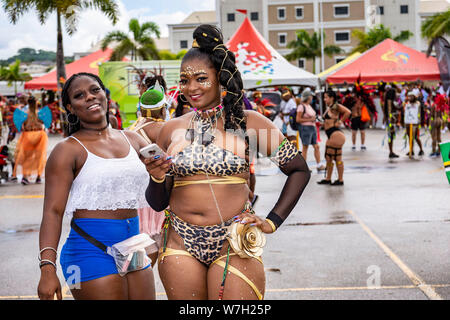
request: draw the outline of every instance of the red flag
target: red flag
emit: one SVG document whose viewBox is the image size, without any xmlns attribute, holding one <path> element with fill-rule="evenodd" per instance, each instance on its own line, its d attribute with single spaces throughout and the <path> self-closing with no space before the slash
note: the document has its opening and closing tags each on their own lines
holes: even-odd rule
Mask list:
<svg viewBox="0 0 450 320">
<path fill-rule="evenodd" d="M 237 9 L 235 10 L 241 13 L 246 14 L 247 14 L 247 10 L 241 9 Z"/>
</svg>

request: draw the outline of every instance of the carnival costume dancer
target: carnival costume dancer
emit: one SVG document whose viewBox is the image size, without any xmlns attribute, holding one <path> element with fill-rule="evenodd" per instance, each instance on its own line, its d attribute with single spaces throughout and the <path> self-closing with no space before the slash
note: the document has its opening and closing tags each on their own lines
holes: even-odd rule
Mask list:
<svg viewBox="0 0 450 320">
<path fill-rule="evenodd" d="M 160 85 L 158 79 L 153 86 L 143 93 L 140 99 L 140 104 L 141 118 L 137 121 L 137 125 L 133 126 L 131 130 L 141 135 L 149 145 L 155 142 L 165 121 L 167 109 L 167 102 L 164 89 Z M 156 263 L 160 241 L 161 241 L 161 231 L 165 216 L 163 211 L 157 212 L 147 205 L 147 206 L 138 209 L 140 232 L 148 233 L 150 237 L 156 241 L 156 246 L 149 248 L 148 254 L 152 260 L 152 266 Z"/>
<path fill-rule="evenodd" d="M 344 184 L 343 178 L 344 168 L 342 153 L 342 148 L 345 142 L 345 136 L 340 127 L 349 117 L 352 114 L 350 110 L 337 102 L 337 98 L 336 93 L 332 90 L 328 90 L 324 95 L 324 100 L 327 108 L 323 116 L 325 132 L 328 138 L 325 151 L 326 167 L 326 178 L 318 182 L 318 184 L 334 185 L 339 186 Z M 338 180 L 331 182 L 331 180 L 333 169 L 333 160 L 336 164 L 338 175 Z"/>
<path fill-rule="evenodd" d="M 419 128 L 421 121 L 421 116 L 420 118 L 421 110 L 421 104 L 418 100 L 418 90 L 410 90 L 407 95 L 407 101 L 404 107 L 404 122 L 406 130 L 407 135 L 409 139 L 409 151 L 407 155 L 411 158 L 414 156 L 414 139 L 420 147 L 419 156 L 423 156 L 424 154 L 422 143 L 420 139 L 420 135 Z"/>
<path fill-rule="evenodd" d="M 389 84 L 385 86 L 386 92 L 384 98 L 384 115 L 385 119 L 389 150 L 389 159 L 399 158 L 399 156 L 393 152 L 393 146 L 396 135 L 396 127 L 399 120 L 399 111 L 397 108 L 398 105 L 397 100 L 397 87 L 393 84 Z"/>
<path fill-rule="evenodd" d="M 235 62 L 234 54 L 224 46 L 222 34 L 215 26 L 201 25 L 194 32 L 193 48 L 188 51 L 182 61 L 180 76 L 181 94 L 196 110 L 165 123 L 158 139 L 158 144 L 166 153 L 161 158 L 145 160 L 151 179 L 147 192 L 149 203 L 157 211 L 170 206 L 166 213 L 164 244 L 160 251 L 158 270 L 169 299 L 262 299 L 265 291 L 265 276 L 261 256 L 265 240 L 264 233 L 271 233 L 277 230 L 295 206 L 310 178 L 308 166 L 298 151 L 268 119 L 254 111 L 244 111 L 242 103 L 243 83 Z M 250 151 L 271 155 L 272 159 L 288 177 L 279 200 L 265 220 L 255 215 L 248 200 L 248 184 Z M 259 146 L 261 150 L 249 150 L 251 146 Z M 168 156 L 173 156 L 173 162 Z"/>
<path fill-rule="evenodd" d="M 61 286 L 56 273 L 56 260 L 64 213 L 72 218 L 70 233 L 61 251 L 60 262 L 63 274 L 75 299 L 89 300 L 96 299 L 108 300 L 147 299 L 155 299 L 154 280 L 150 262 L 143 248 L 126 250 L 131 260 L 122 261 L 112 248 L 139 234 L 139 220 L 136 209 L 145 206 L 145 190 L 150 177 L 136 152 L 148 144 L 136 133 L 116 130 L 109 127 L 107 100 L 103 83 L 98 76 L 88 73 L 80 73 L 74 75 L 66 82 L 62 92 L 63 105 L 68 113 L 69 129 L 69 137 L 56 145 L 49 158 L 46 168 L 46 181 L 43 216 L 40 233 L 40 259 L 41 277 L 38 289 L 39 299 L 53 299 L 55 292 L 61 300 Z"/>
<path fill-rule="evenodd" d="M 33 173 L 37 173 L 36 183 L 40 183 L 47 159 L 47 152 L 48 138 L 47 134 L 44 130 L 44 127 L 50 128 L 52 120 L 51 110 L 47 107 L 38 112 L 35 98 L 32 96 L 27 100 L 29 107 L 26 113 L 18 108 L 14 111 L 14 121 L 19 133 L 23 130 L 16 147 L 15 163 L 12 177 L 16 177 L 18 167 L 22 167 L 22 184 L 26 185 L 30 183 L 29 178 Z"/>
<path fill-rule="evenodd" d="M 444 122 L 443 118 L 446 113 L 450 108 L 448 104 L 446 103 L 444 95 L 438 93 L 432 103 L 431 108 L 431 119 L 430 119 L 432 143 L 432 152 L 430 156 L 440 156 L 439 145 L 441 142 L 441 130 L 444 126 Z"/>
</svg>

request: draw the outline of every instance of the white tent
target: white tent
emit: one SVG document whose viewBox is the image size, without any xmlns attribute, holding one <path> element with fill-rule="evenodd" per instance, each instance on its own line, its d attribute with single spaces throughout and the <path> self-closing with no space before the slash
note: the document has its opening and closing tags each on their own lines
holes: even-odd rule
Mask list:
<svg viewBox="0 0 450 320">
<path fill-rule="evenodd" d="M 297 86 L 301 85 L 318 87 L 318 76 L 308 72 L 295 66 L 290 63 L 275 50 L 261 35 L 252 24 L 247 16 L 242 24 L 226 45 L 236 55 L 236 63 L 243 79 L 244 89 L 250 89 L 259 87 L 270 86 L 288 85 Z"/>
</svg>

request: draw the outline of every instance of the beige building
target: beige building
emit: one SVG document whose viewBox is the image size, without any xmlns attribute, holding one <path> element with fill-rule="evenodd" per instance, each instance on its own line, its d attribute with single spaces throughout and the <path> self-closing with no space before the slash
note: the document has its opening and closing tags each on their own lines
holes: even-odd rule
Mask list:
<svg viewBox="0 0 450 320">
<path fill-rule="evenodd" d="M 315 32 L 320 33 L 323 20 L 323 30 L 325 34 L 324 45 L 337 45 L 343 49 L 344 53 L 331 57 L 325 57 L 322 62 L 319 57 L 315 61 L 303 59 L 290 62 L 312 73 L 314 63 L 316 73 L 331 66 L 345 58 L 357 42 L 351 35 L 353 29 L 366 30 L 367 10 L 370 4 L 370 0 L 349 0 L 345 1 L 317 0 L 252 0 L 248 1 L 226 0 L 216 0 L 216 10 L 219 24 L 222 28 L 225 39 L 230 38 L 245 17 L 235 9 L 248 9 L 247 15 L 258 30 L 280 54 L 285 55 L 291 51 L 287 46 L 289 42 L 295 40 L 297 30 L 304 29 L 311 34 Z M 233 14 L 236 21 L 228 21 Z"/>
<path fill-rule="evenodd" d="M 191 47 L 193 39 L 192 35 L 196 27 L 202 24 L 209 24 L 218 25 L 216 18 L 216 11 L 195 11 L 188 16 L 185 20 L 178 24 L 168 24 L 169 34 L 169 50 L 174 53 L 177 53 L 182 50 L 187 50 Z"/>
<path fill-rule="evenodd" d="M 414 34 L 411 38 L 402 43 L 405 45 L 414 49 L 419 50 L 421 49 L 421 38 L 420 31 L 421 23 L 419 15 L 420 6 L 423 1 L 417 0 L 399 0 L 395 1 L 389 0 L 371 0 L 370 3 L 372 7 L 372 11 L 375 15 L 376 24 L 380 24 L 380 23 L 389 28 L 394 38 L 403 31 L 409 30 Z"/>
<path fill-rule="evenodd" d="M 193 30 L 201 23 L 210 23 L 218 25 L 222 30 L 225 42 L 229 40 L 244 20 L 245 15 L 236 10 L 247 10 L 247 16 L 256 28 L 280 54 L 285 55 L 291 51 L 287 46 L 289 42 L 295 40 L 297 30 L 304 29 L 311 34 L 315 32 L 320 33 L 322 27 L 325 34 L 324 45 L 336 45 L 344 49 L 343 53 L 332 57 L 316 58 L 315 61 L 302 59 L 290 62 L 312 73 L 314 63 L 316 74 L 347 57 L 352 49 L 358 42 L 351 34 L 354 29 L 365 31 L 374 26 L 381 23 L 390 28 L 394 36 L 405 30 L 410 30 L 415 35 L 404 44 L 419 50 L 426 50 L 427 41 L 421 37 L 420 32 L 421 21 L 436 13 L 446 10 L 450 5 L 448 0 L 298 0 L 216 0 L 216 11 L 194 12 L 180 24 L 169 25 L 169 33 L 170 51 L 175 52 L 190 48 Z"/>
</svg>

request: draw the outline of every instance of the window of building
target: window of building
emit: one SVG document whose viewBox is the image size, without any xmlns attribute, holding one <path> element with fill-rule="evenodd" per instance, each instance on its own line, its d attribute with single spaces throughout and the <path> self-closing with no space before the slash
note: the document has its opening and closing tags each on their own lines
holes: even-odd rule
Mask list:
<svg viewBox="0 0 450 320">
<path fill-rule="evenodd" d="M 302 6 L 299 6 L 295 7 L 295 13 L 296 19 L 303 19 L 304 17 L 304 7 Z"/>
<path fill-rule="evenodd" d="M 302 69 L 305 69 L 306 63 L 305 59 L 303 58 L 302 58 L 298 60 L 298 67 Z"/>
<path fill-rule="evenodd" d="M 408 14 L 408 5 L 401 5 L 400 8 L 400 13 L 403 14 Z"/>
<path fill-rule="evenodd" d="M 252 21 L 258 21 L 259 19 L 259 13 L 257 12 L 251 12 L 250 17 Z"/>
<path fill-rule="evenodd" d="M 188 47 L 188 41 L 186 40 L 181 40 L 180 43 L 180 48 L 183 49 L 187 49 Z"/>
<path fill-rule="evenodd" d="M 384 15 L 384 6 L 378 6 L 377 9 L 377 14 L 382 15 Z"/>
<path fill-rule="evenodd" d="M 235 20 L 235 14 L 233 13 L 228 13 L 227 16 L 227 21 L 230 22 L 234 22 Z"/>
<path fill-rule="evenodd" d="M 278 20 L 286 20 L 286 8 L 284 7 L 278 7 L 277 10 L 277 14 Z"/>
<path fill-rule="evenodd" d="M 286 46 L 287 44 L 287 33 L 278 33 L 278 45 L 281 46 Z"/>
<path fill-rule="evenodd" d="M 338 5 L 334 5 L 334 17 L 337 18 L 342 18 L 349 17 L 350 15 L 350 9 L 348 4 L 340 4 Z"/>
<path fill-rule="evenodd" d="M 335 31 L 335 43 L 350 43 L 350 31 Z"/>
</svg>

